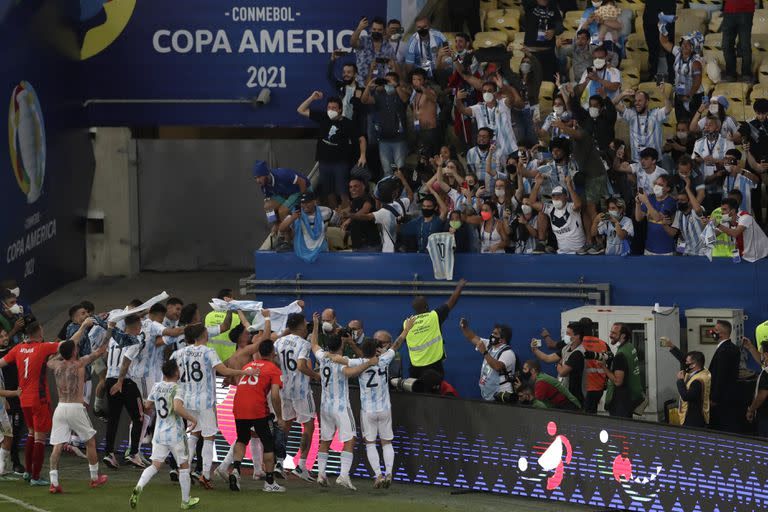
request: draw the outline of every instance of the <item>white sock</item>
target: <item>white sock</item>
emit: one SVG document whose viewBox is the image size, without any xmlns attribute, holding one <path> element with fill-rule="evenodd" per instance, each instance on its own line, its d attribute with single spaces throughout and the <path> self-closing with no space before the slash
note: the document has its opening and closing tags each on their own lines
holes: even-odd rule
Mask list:
<svg viewBox="0 0 768 512">
<path fill-rule="evenodd" d="M 366 443 L 366 451 L 368 460 L 373 471 L 376 477 L 379 477 L 381 473 L 380 464 L 380 459 L 379 455 L 378 450 L 375 443 Z"/>
<path fill-rule="evenodd" d="M 49 475 L 50 477 L 50 481 L 51 485 L 55 487 L 59 485 L 58 474 L 58 470 L 50 470 Z"/>
<path fill-rule="evenodd" d="M 349 477 L 349 472 L 351 468 L 353 460 L 353 454 L 350 452 L 343 451 L 340 456 L 341 460 L 340 476 Z"/>
<path fill-rule="evenodd" d="M 254 473 L 262 473 L 263 455 L 263 446 L 261 440 L 258 438 L 251 438 L 250 442 L 250 446 L 253 464 L 254 464 Z"/>
<path fill-rule="evenodd" d="M 225 457 L 220 464 L 219 467 L 222 471 L 228 471 L 232 465 L 234 460 L 234 450 L 235 446 L 233 443 L 230 447 Z"/>
<path fill-rule="evenodd" d="M 198 438 L 194 435 L 190 435 L 188 439 L 188 450 L 189 456 L 188 463 L 192 468 L 192 462 L 196 452 L 196 447 L 198 442 Z M 182 463 L 182 461 L 177 461 L 178 465 Z"/>
<path fill-rule="evenodd" d="M 8 456 L 9 458 L 10 452 L 4 448 L 0 448 L 0 474 L 2 474 L 6 472 L 6 463 Z"/>
<path fill-rule="evenodd" d="M 318 465 L 318 474 L 322 476 L 326 476 L 326 468 L 328 456 L 328 453 L 324 452 L 319 452 L 317 457 Z"/>
<path fill-rule="evenodd" d="M 382 449 L 385 466 L 385 470 L 387 475 L 392 475 L 395 454 L 393 446 L 390 442 L 389 444 L 382 444 Z"/>
<path fill-rule="evenodd" d="M 92 465 L 89 464 L 89 467 L 90 477 L 92 481 L 97 480 L 99 476 L 99 468 L 98 461 L 96 464 Z"/>
<path fill-rule="evenodd" d="M 305 470 L 306 468 L 306 458 L 300 458 L 298 467 L 301 469 Z M 302 455 L 304 455 L 303 453 Z"/>
<path fill-rule="evenodd" d="M 154 465 L 151 465 L 145 468 L 140 477 L 139 481 L 137 485 L 143 489 L 149 482 L 158 472 Z"/>
<path fill-rule="evenodd" d="M 190 469 L 189 468 L 185 469 L 179 469 L 179 481 L 181 489 L 182 502 L 188 502 L 190 498 L 191 479 L 190 474 Z"/>
<path fill-rule="evenodd" d="M 204 440 L 203 445 L 202 453 L 203 465 L 203 475 L 206 479 L 210 479 L 211 475 L 211 470 L 213 462 L 214 452 L 214 440 Z"/>
</svg>

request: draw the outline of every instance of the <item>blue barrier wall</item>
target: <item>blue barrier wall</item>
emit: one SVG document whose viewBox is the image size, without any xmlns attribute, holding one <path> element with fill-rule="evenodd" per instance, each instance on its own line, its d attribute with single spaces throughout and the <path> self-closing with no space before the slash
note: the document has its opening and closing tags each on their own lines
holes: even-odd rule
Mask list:
<svg viewBox="0 0 768 512">
<path fill-rule="evenodd" d="M 742 308 L 749 317 L 746 324 L 747 333 L 753 333 L 756 325 L 768 317 L 768 304 L 759 296 L 768 286 L 768 262 L 734 264 L 729 259 L 710 262 L 704 258 L 662 257 L 630 257 L 539 255 L 457 255 L 454 271 L 454 279 L 465 278 L 470 281 L 499 282 L 606 283 L 611 285 L 611 302 L 615 305 L 650 305 L 679 306 L 682 314 L 686 309 L 698 307 Z M 473 297 L 463 297 L 443 327 L 448 357 L 445 364 L 448 379 L 463 396 L 478 397 L 477 380 L 482 359 L 464 339 L 458 328 L 458 319 L 466 316 L 477 333 L 487 337 L 495 322 L 508 323 L 513 329 L 513 348 L 522 360 L 531 357 L 529 342 L 545 326 L 555 333 L 559 332 L 560 312 L 585 304 L 576 299 Z M 335 280 L 408 280 L 434 281 L 431 264 L 427 254 L 377 254 L 325 253 L 313 264 L 306 264 L 290 253 L 255 252 L 255 279 L 295 279 L 298 273 L 302 279 Z M 298 298 L 305 300 L 308 314 L 332 306 L 343 323 L 356 318 L 364 321 L 367 336 L 379 329 L 385 329 L 397 336 L 403 319 L 412 313 L 409 296 L 366 296 L 362 293 L 335 296 L 257 295 L 269 307 L 284 305 Z M 435 307 L 448 298 L 429 297 L 431 307 Z"/>
</svg>

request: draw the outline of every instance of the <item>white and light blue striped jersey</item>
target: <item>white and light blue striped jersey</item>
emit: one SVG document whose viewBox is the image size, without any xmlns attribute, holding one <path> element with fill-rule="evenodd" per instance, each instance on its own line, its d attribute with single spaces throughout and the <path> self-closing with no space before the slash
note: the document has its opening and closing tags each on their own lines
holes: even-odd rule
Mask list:
<svg viewBox="0 0 768 512">
<path fill-rule="evenodd" d="M 667 119 L 668 115 L 665 108 L 657 108 L 640 115 L 639 116 L 635 108 L 627 108 L 623 111 L 622 116 L 629 126 L 631 155 L 632 160 L 636 162 L 640 160 L 639 153 L 646 148 L 655 148 L 660 156 L 662 152 L 664 141 L 663 128 L 663 124 Z"/>
<path fill-rule="evenodd" d="M 153 402 L 157 418 L 153 438 L 153 444 L 158 444 L 174 446 L 181 442 L 185 441 L 185 429 L 183 419 L 175 413 L 173 406 L 174 399 L 184 400 L 180 389 L 176 382 L 170 382 L 162 381 L 155 384 L 148 397 L 147 400 Z"/>
<path fill-rule="evenodd" d="M 118 378 L 123 359 L 123 358 L 127 358 L 132 361 L 141 350 L 143 346 L 143 343 L 132 345 L 125 347 L 120 347 L 115 338 L 110 338 L 107 354 L 107 369 L 106 378 Z M 132 380 L 132 379 L 130 366 L 126 377 Z"/>
<path fill-rule="evenodd" d="M 156 382 L 162 380 L 162 369 L 164 351 L 165 345 L 159 347 L 155 345 L 158 337 L 162 336 L 162 332 L 167 328 L 164 325 L 156 321 L 149 320 L 143 327 L 143 331 L 145 335 L 149 357 L 148 367 L 144 376 L 146 378 L 152 376 Z"/>
<path fill-rule="evenodd" d="M 671 228 L 672 227 L 679 230 L 680 234 L 680 240 L 678 243 L 678 250 L 681 250 L 681 243 L 684 244 L 682 254 L 689 256 L 705 256 L 707 253 L 707 248 L 704 244 L 701 235 L 704 229 L 699 215 L 691 209 L 687 214 L 680 211 L 676 212 Z"/>
<path fill-rule="evenodd" d="M 283 373 L 283 387 L 280 394 L 283 399 L 295 400 L 304 399 L 311 394 L 309 377 L 298 370 L 298 361 L 304 359 L 309 363 L 311 348 L 310 342 L 296 335 L 290 334 L 277 340 L 275 344 L 275 350 L 277 354 L 280 368 Z"/>
<path fill-rule="evenodd" d="M 723 182 L 723 199 L 727 198 L 728 193 L 734 190 L 739 190 L 742 195 L 742 200 L 739 206 L 739 210 L 748 212 L 752 215 L 752 190 L 757 188 L 757 184 L 742 174 L 735 175 L 727 174 Z"/>
<path fill-rule="evenodd" d="M 191 345 L 176 351 L 171 357 L 176 360 L 180 370 L 180 386 L 183 392 L 185 407 L 192 410 L 199 411 L 211 409 L 216 406 L 216 375 L 214 367 L 222 363 L 215 350 L 205 345 Z"/>
<path fill-rule="evenodd" d="M 178 336 L 165 336 L 164 341 L 166 345 L 172 345 L 175 343 L 177 347 L 177 350 L 188 346 L 184 335 L 183 333 Z M 218 335 L 221 334 L 221 330 L 220 325 L 206 327 L 208 335 L 209 340 Z"/>
<path fill-rule="evenodd" d="M 386 411 L 391 409 L 389 389 L 388 368 L 395 356 L 395 352 L 390 348 L 380 356 L 378 365 L 370 367 L 358 377 L 359 381 L 361 407 L 361 411 L 370 413 Z M 350 359 L 348 363 L 348 367 L 354 367 L 362 365 L 366 363 L 368 359 L 359 358 L 355 359 Z"/>
<path fill-rule="evenodd" d="M 448 233 L 432 233 L 428 239 L 428 253 L 432 262 L 434 277 L 437 280 L 453 280 L 454 261 L 455 239 L 454 234 Z"/>
<path fill-rule="evenodd" d="M 322 391 L 321 398 L 321 410 L 333 413 L 343 413 L 349 410 L 350 406 L 349 400 L 348 379 L 344 374 L 343 370 L 345 366 L 331 361 L 325 357 L 326 352 L 321 349 L 314 353 L 320 365 L 321 387 Z"/>
</svg>

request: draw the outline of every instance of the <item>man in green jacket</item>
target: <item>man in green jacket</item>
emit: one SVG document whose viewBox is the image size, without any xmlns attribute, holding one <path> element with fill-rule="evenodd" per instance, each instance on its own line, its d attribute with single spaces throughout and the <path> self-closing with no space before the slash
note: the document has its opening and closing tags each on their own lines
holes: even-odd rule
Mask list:
<svg viewBox="0 0 768 512">
<path fill-rule="evenodd" d="M 631 341 L 631 332 L 625 324 L 616 323 L 612 326 L 609 336 L 612 345 L 618 345 L 616 354 L 609 368 L 605 368 L 608 379 L 605 407 L 611 416 L 632 418 L 634 409 L 644 400 L 644 392 L 641 379 L 639 359 L 635 348 Z"/>
</svg>

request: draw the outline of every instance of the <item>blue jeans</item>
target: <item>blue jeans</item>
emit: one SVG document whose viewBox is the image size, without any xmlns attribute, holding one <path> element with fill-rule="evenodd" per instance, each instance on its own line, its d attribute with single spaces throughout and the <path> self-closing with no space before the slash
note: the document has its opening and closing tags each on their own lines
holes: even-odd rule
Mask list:
<svg viewBox="0 0 768 512">
<path fill-rule="evenodd" d="M 722 46 L 726 67 L 726 76 L 732 77 L 736 77 L 736 57 L 735 44 L 737 35 L 739 40 L 739 47 L 742 58 L 742 76 L 752 76 L 752 55 L 751 34 L 753 18 L 753 13 L 724 13 L 721 29 L 722 33 Z"/>
<path fill-rule="evenodd" d="M 406 141 L 393 141 L 379 140 L 379 155 L 383 172 L 385 176 L 391 176 L 393 169 L 392 170 L 393 164 L 396 168 L 400 169 L 404 168 L 407 154 L 407 145 Z"/>
</svg>

